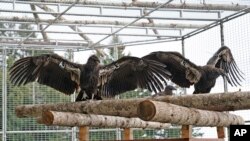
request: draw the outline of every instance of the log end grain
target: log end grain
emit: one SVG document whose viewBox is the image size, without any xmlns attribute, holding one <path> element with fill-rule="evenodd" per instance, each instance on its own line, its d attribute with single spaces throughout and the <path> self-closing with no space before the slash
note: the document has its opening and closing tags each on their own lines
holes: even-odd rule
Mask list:
<svg viewBox="0 0 250 141">
<path fill-rule="evenodd" d="M 140 102 L 138 107 L 137 109 L 137 113 L 140 119 L 141 118 L 143 120 L 148 121 L 152 119 L 155 115 L 156 114 L 156 110 L 155 105 L 151 102 L 153 101 L 147 100 Z"/>
<path fill-rule="evenodd" d="M 43 112 L 42 115 L 42 121 L 41 122 L 46 125 L 53 125 L 54 117 L 52 113 L 53 112 L 47 111 L 45 112 Z"/>
</svg>

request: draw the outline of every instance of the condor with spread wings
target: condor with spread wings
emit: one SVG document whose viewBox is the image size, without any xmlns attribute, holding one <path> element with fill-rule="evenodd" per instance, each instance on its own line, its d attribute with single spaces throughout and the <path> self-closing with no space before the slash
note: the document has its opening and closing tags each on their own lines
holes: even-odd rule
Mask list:
<svg viewBox="0 0 250 141">
<path fill-rule="evenodd" d="M 179 52 L 154 52 L 144 57 L 146 59 L 154 60 L 162 63 L 166 65 L 166 69 L 172 74 L 171 81 L 182 87 L 189 87 L 194 84 L 194 94 L 201 93 L 209 93 L 212 87 L 214 87 L 216 80 L 220 75 L 226 78 L 227 82 L 233 86 L 238 86 L 243 79 L 243 73 L 241 72 L 236 64 L 232 54 L 229 48 L 225 46 L 223 46 L 211 57 L 205 66 L 198 66 L 182 56 Z"/>
<path fill-rule="evenodd" d="M 16 61 L 10 69 L 10 79 L 13 84 L 18 86 L 28 84 L 26 83 L 37 81 L 38 83 L 46 85 L 66 94 L 69 95 L 75 92 L 79 92 L 76 101 L 85 100 L 84 93 L 88 94 L 87 95 L 88 99 L 93 98 L 97 99 L 101 99 L 100 96 L 114 96 L 123 92 L 140 88 L 148 89 L 149 91 L 158 92 L 165 88 L 166 80 L 172 75 L 165 69 L 165 65 L 159 62 L 142 58 L 132 57 L 127 56 L 120 59 L 110 64 L 102 66 L 97 56 L 93 55 L 89 58 L 86 64 L 81 64 L 73 63 L 55 54 L 47 54 L 38 56 L 26 57 Z"/>
</svg>

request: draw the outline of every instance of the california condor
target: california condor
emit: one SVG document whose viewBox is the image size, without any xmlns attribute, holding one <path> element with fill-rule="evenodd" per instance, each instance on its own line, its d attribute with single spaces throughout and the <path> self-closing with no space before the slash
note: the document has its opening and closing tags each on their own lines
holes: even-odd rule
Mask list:
<svg viewBox="0 0 250 141">
<path fill-rule="evenodd" d="M 144 57 L 144 58 L 160 62 L 166 65 L 166 69 L 172 74 L 171 81 L 178 85 L 182 87 L 189 87 L 194 84 L 194 94 L 201 93 L 209 93 L 212 87 L 214 87 L 216 80 L 220 75 L 226 78 L 227 82 L 233 86 L 238 86 L 243 79 L 243 74 L 238 67 L 229 48 L 225 46 L 223 46 L 210 58 L 206 65 L 202 66 L 199 66 L 190 61 L 177 52 L 154 52 Z"/>
<path fill-rule="evenodd" d="M 94 55 L 90 56 L 86 64 L 79 64 L 71 62 L 63 58 L 56 54 L 46 54 L 44 55 L 27 57 L 17 60 L 11 67 L 9 71 L 10 73 L 10 79 L 13 84 L 18 86 L 27 84 L 28 83 L 36 81 L 41 84 L 49 86 L 59 91 L 68 95 L 72 94 L 75 92 L 79 92 L 76 101 L 80 101 L 93 98 L 96 99 L 101 99 L 101 96 L 114 96 L 124 92 L 138 88 L 148 89 L 148 90 L 156 93 L 161 91 L 165 86 L 167 80 L 172 75 L 165 69 L 166 65 L 156 61 L 147 59 L 127 56 L 123 57 L 116 61 L 110 64 L 106 65 L 101 65 L 98 57 Z M 87 97 L 83 95 L 86 93 Z"/>
</svg>

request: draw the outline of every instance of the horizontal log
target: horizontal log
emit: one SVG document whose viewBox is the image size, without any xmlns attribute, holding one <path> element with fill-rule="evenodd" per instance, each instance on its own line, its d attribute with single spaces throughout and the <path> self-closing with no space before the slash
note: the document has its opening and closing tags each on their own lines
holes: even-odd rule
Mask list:
<svg viewBox="0 0 250 141">
<path fill-rule="evenodd" d="M 112 99 L 114 100 L 104 100 L 94 101 L 74 102 L 67 103 L 47 104 L 26 105 L 21 105 L 16 107 L 15 110 L 17 117 L 37 117 L 41 116 L 42 112 L 51 111 L 74 112 L 72 113 L 75 113 L 94 114 L 105 115 L 119 116 L 128 117 L 136 117 L 137 113 L 137 109 L 138 103 L 146 99 L 140 99 L 136 100 L 124 99 L 118 100 Z"/>
<path fill-rule="evenodd" d="M 169 128 L 170 124 L 167 123 L 151 122 L 144 121 L 138 118 L 130 118 L 111 116 L 98 115 L 88 114 L 74 113 L 68 112 L 64 112 L 48 111 L 42 113 L 42 117 L 38 119 L 38 123 L 46 124 L 47 125 L 68 126 L 72 127 L 74 126 L 78 126 L 78 127 L 82 126 L 97 127 L 104 127 L 123 128 L 149 128 L 156 129 Z"/>
<path fill-rule="evenodd" d="M 186 107 L 190 107 L 199 109 L 215 111 L 226 111 L 245 110 L 250 109 L 250 93 L 248 90 L 247 92 L 235 91 L 237 92 L 219 93 L 199 94 L 193 95 L 170 96 L 163 96 L 155 97 L 154 100 L 157 101 L 163 101 L 169 103 Z"/>
<path fill-rule="evenodd" d="M 110 25 L 117 25 L 124 26 L 128 24 L 129 24 L 129 22 L 123 21 L 119 21 L 115 20 L 111 21 L 99 20 L 70 20 L 62 19 L 57 21 L 56 22 L 55 20 L 54 25 L 59 24 L 61 25 L 66 24 L 92 25 L 105 25 L 103 24 Z M 174 23 L 155 23 L 141 22 L 137 22 L 133 24 L 130 26 L 143 27 L 149 27 L 168 28 L 180 28 L 195 29 L 200 28 L 206 26 L 206 24 L 192 24 Z M 36 21 L 36 20 L 34 18 L 24 17 L 13 16 L 15 17 L 0 16 L 0 20 L 3 21 L 7 21 L 22 22 L 35 23 Z M 37 22 L 37 23 L 42 24 L 48 24 L 54 19 L 39 19 Z"/>
<path fill-rule="evenodd" d="M 236 11 L 249 7 L 248 5 L 239 5 L 238 3 L 226 4 L 204 4 L 196 3 L 198 4 L 192 3 L 170 3 L 170 4 L 163 6 L 163 8 L 180 9 L 188 9 L 207 10 L 223 10 Z M 155 8 L 160 5 L 163 3 L 153 2 L 149 2 L 137 1 L 132 3 L 130 2 L 118 2 L 100 1 L 83 0 L 79 0 L 79 4 L 90 5 L 95 5 L 110 6 L 114 6 L 133 7 L 138 7 Z M 74 0 L 38 0 L 36 1 L 45 2 L 62 3 L 66 3 L 70 4 L 76 1 Z"/>
<path fill-rule="evenodd" d="M 16 115 L 19 117 L 35 117 L 40 116 L 42 111 L 57 111 L 72 112 L 90 114 L 94 114 L 107 115 L 127 117 L 137 117 L 137 108 L 139 103 L 146 99 L 144 98 L 139 98 L 137 99 L 124 99 L 116 100 L 118 99 L 95 101 L 78 102 L 66 103 L 48 104 L 26 105 L 21 105 L 16 107 Z M 162 101 L 182 106 L 215 111 L 230 111 L 239 110 L 250 109 L 250 92 L 234 92 L 230 93 L 221 93 L 209 94 L 195 95 L 173 96 L 164 96 L 154 97 L 153 99 L 157 101 Z"/>
<path fill-rule="evenodd" d="M 239 125 L 244 124 L 244 120 L 242 117 L 232 114 L 220 112 L 210 111 L 184 107 L 159 101 L 145 100 L 139 104 L 138 109 L 137 108 L 139 118 L 146 121 L 153 121 L 160 122 L 177 124 L 182 125 L 188 125 L 207 126 L 220 126 Z"/>
</svg>

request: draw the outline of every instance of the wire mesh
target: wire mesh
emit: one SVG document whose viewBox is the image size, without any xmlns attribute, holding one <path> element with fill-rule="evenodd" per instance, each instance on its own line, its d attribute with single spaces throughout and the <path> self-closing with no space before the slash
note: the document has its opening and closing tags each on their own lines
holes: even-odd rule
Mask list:
<svg viewBox="0 0 250 141">
<path fill-rule="evenodd" d="M 95 132 L 90 132 L 90 140 L 96 141 L 103 140 L 116 140 L 116 135 L 117 137 L 116 131 L 114 128 L 112 131 L 112 129 L 109 131 L 104 131 L 106 130 L 104 128 L 94 128 L 99 130 Z M 111 128 L 106 128 L 106 129 L 110 129 Z M 101 130 L 103 129 L 104 129 L 105 130 Z"/>
<path fill-rule="evenodd" d="M 249 54 L 250 48 L 249 49 L 250 45 L 249 39 L 250 35 L 250 26 L 249 28 L 250 20 L 250 14 L 247 14 L 236 19 L 228 22 L 224 24 L 225 36 L 225 43 L 231 48 L 237 64 L 240 69 L 244 74 L 244 76 L 245 80 L 240 83 L 243 84 L 239 87 L 229 87 L 229 91 L 248 91 L 250 90 L 249 85 L 250 87 L 250 69 L 249 62 L 250 58 Z M 232 112 L 239 115 L 241 115 L 244 119 L 250 121 L 250 117 L 249 110 L 244 110 L 240 111 Z"/>
<path fill-rule="evenodd" d="M 220 36 L 220 27 L 217 26 L 217 27 L 211 29 L 194 36 L 185 40 L 185 57 L 196 64 L 201 66 L 206 65 L 206 64 L 210 57 L 212 57 L 215 52 L 221 47 Z M 220 76 L 217 80 L 215 87 L 210 91 L 213 92 L 222 92 L 224 91 L 223 86 L 223 81 L 221 77 Z M 193 87 L 189 88 L 191 89 L 187 89 L 187 93 L 189 94 L 193 93 Z"/>
<path fill-rule="evenodd" d="M 250 36 L 249 32 L 250 32 L 249 24 L 250 18 L 250 14 L 248 14 L 235 19 L 230 21 L 223 24 L 224 28 L 224 40 L 225 38 L 224 44 L 230 48 L 237 64 L 240 69 L 244 74 L 245 80 L 241 82 L 241 86 L 237 87 L 233 87 L 228 84 L 228 91 L 230 92 L 242 90 L 247 92 L 249 89 L 249 67 L 248 63 L 250 58 L 248 53 L 250 44 L 248 39 Z M 208 60 L 218 49 L 221 45 L 220 28 L 219 26 L 211 29 L 194 36 L 185 40 L 185 51 L 186 57 L 196 64 L 199 65 L 205 65 Z M 212 88 L 211 93 L 220 92 L 224 92 L 224 85 L 222 77 L 219 77 L 216 82 L 216 86 Z M 202 130 L 204 133 L 204 137 L 216 137 L 216 133 L 214 128 L 207 128 Z M 242 115 L 245 120 L 249 120 L 250 116 L 245 110 L 241 112 L 240 111 L 234 112 L 237 114 Z M 193 93 L 193 87 L 192 87 L 186 91 L 189 93 Z"/>
<path fill-rule="evenodd" d="M 26 134 L 20 133 L 13 134 L 15 133 L 11 134 L 8 134 L 7 139 L 9 141 L 26 141 L 24 140 L 31 141 L 67 141 L 71 140 L 71 133 L 24 133 Z"/>
</svg>

